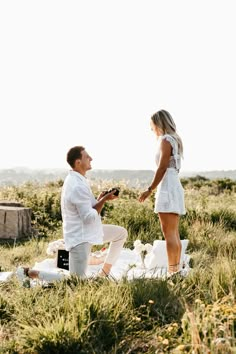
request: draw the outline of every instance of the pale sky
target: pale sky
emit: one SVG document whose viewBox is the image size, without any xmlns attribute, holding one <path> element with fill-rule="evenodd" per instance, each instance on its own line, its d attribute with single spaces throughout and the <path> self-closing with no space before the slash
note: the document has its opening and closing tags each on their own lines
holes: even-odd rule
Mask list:
<svg viewBox="0 0 236 354">
<path fill-rule="evenodd" d="M 235 45 L 236 39 L 235 0 L 197 0 L 162 0 L 129 0 L 59 1 L 43 0 L 13 1 L 1 0 L 0 5 L 0 119 L 1 125 L 0 152 L 0 169 L 24 166 L 32 168 L 67 167 L 66 154 L 69 148 L 75 145 L 83 145 L 92 156 L 94 169 L 155 169 L 155 157 L 156 139 L 150 129 L 150 116 L 156 111 L 163 108 L 171 113 L 176 123 L 178 131 L 183 140 L 185 152 L 181 171 L 200 171 L 236 169 L 236 146 L 235 131 L 236 107 L 235 101 L 236 83 L 236 62 Z"/>
</svg>

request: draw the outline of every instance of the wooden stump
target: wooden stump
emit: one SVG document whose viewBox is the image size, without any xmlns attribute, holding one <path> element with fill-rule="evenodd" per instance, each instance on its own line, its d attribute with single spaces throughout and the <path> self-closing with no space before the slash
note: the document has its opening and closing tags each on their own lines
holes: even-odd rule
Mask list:
<svg viewBox="0 0 236 354">
<path fill-rule="evenodd" d="M 21 203 L 16 201 L 0 200 L 0 206 L 10 206 L 19 207 L 23 207 L 25 206 Z"/>
<path fill-rule="evenodd" d="M 32 233 L 31 220 L 31 208 L 20 207 L 16 206 L 10 206 L 0 205 L 0 239 L 15 239 L 27 236 Z"/>
</svg>

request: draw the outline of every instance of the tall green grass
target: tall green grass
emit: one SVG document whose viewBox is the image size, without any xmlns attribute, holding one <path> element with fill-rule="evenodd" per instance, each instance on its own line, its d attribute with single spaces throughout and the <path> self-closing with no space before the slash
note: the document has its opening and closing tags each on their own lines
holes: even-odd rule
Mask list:
<svg viewBox="0 0 236 354">
<path fill-rule="evenodd" d="M 89 281 L 81 281 L 75 277 L 55 283 L 53 288 L 45 288 L 38 286 L 31 288 L 24 288 L 15 277 L 4 283 L 0 283 L 0 353 L 114 353 L 232 353 L 236 351 L 236 307 L 235 303 L 236 287 L 236 232 L 235 228 L 236 212 L 236 204 L 235 181 L 213 181 L 198 179 L 184 182 L 186 199 L 187 214 L 181 218 L 180 225 L 181 239 L 189 238 L 188 252 L 192 269 L 186 278 L 177 277 L 171 280 L 139 278 L 129 282 L 125 277 L 120 282 L 110 282 L 105 279 Z M 46 248 L 50 240 L 62 238 L 60 207 L 60 194 L 62 181 L 45 185 L 31 184 L 14 187 L 7 187 L 0 189 L 0 199 L 14 199 L 32 208 L 33 226 L 40 231 L 38 235 L 32 234 L 17 242 L 0 242 L 0 265 L 2 270 L 7 271 L 14 270 L 20 264 L 31 265 L 47 257 Z M 137 200 L 140 190 L 128 189 L 124 184 L 119 200 L 105 206 L 103 214 L 103 222 L 122 225 L 128 229 L 129 236 L 125 246 L 133 248 L 133 240 L 139 239 L 151 243 L 156 239 L 163 239 L 158 217 L 153 212 L 153 197 L 141 205 Z M 96 194 L 99 188 L 94 184 L 94 190 Z"/>
</svg>

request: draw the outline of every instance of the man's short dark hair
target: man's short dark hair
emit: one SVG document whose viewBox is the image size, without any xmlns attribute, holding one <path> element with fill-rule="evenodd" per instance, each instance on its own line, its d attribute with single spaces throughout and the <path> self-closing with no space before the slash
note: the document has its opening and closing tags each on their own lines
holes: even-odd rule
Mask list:
<svg viewBox="0 0 236 354">
<path fill-rule="evenodd" d="M 83 151 L 86 149 L 82 146 L 77 146 L 73 147 L 68 151 L 67 156 L 67 161 L 69 165 L 73 168 L 74 168 L 75 161 L 78 159 L 81 159 L 82 155 L 82 151 Z"/>
</svg>

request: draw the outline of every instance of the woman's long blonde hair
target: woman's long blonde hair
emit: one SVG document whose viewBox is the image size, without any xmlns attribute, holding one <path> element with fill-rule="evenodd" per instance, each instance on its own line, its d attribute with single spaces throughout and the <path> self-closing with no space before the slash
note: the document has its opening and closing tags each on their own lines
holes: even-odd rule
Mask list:
<svg viewBox="0 0 236 354">
<path fill-rule="evenodd" d="M 178 144 L 178 149 L 179 153 L 183 158 L 183 145 L 182 140 L 176 131 L 176 125 L 170 113 L 165 110 L 161 110 L 153 114 L 151 118 L 153 122 L 157 127 L 163 131 L 163 134 L 168 134 L 174 137 L 176 140 Z"/>
</svg>

